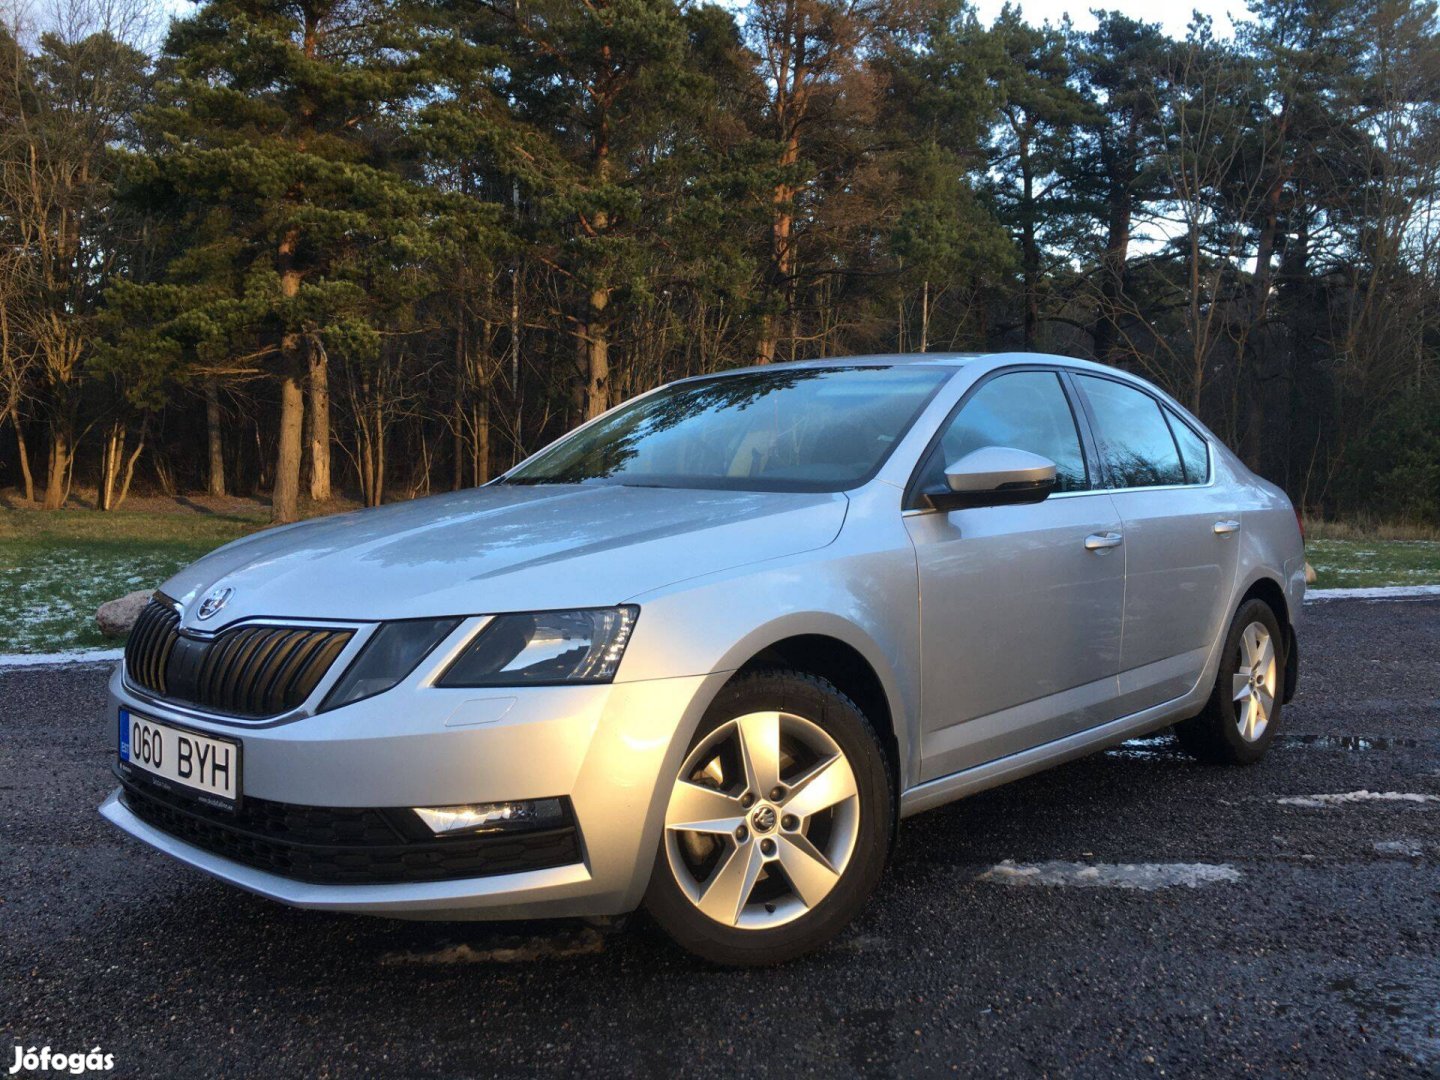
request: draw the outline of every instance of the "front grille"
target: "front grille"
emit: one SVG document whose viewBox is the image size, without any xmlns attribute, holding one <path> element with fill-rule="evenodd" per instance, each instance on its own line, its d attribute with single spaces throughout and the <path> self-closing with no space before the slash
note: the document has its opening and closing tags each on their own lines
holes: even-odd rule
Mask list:
<svg viewBox="0 0 1440 1080">
<path fill-rule="evenodd" d="M 254 719 L 275 716 L 300 706 L 310 695 L 354 635 L 351 630 L 338 629 L 241 625 L 209 639 L 191 638 L 180 632 L 180 616 L 172 606 L 157 598 L 145 607 L 130 633 L 125 650 L 125 668 L 130 681 L 166 700 L 194 705 L 219 714 Z"/>
<path fill-rule="evenodd" d="M 428 882 L 500 875 L 581 862 L 577 828 L 573 824 L 518 833 L 435 839 L 409 809 L 330 808 L 295 805 L 247 797 L 237 812 L 215 809 L 122 778 L 124 803 L 139 819 L 187 843 L 227 859 L 291 879 L 320 884 L 368 884 Z"/>
</svg>

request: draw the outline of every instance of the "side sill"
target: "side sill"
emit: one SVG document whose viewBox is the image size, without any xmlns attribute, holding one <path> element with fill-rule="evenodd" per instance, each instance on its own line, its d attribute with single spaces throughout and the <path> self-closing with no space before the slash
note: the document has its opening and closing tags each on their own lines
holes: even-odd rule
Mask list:
<svg viewBox="0 0 1440 1080">
<path fill-rule="evenodd" d="M 900 799 L 900 817 L 904 818 L 1089 754 L 1104 748 L 1167 726 L 1186 716 L 1189 710 L 1203 704 L 1203 696 L 1197 703 L 1195 690 L 1181 697 L 1087 730 L 912 787 Z"/>
</svg>

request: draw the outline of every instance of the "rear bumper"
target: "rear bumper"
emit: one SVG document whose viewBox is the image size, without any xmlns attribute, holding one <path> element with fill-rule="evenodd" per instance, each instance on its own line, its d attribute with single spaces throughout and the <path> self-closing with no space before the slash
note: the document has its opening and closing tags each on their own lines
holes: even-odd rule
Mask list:
<svg viewBox="0 0 1440 1080">
<path fill-rule="evenodd" d="M 1297 689 L 1299 665 L 1299 654 L 1298 637 L 1293 625 L 1287 625 L 1285 629 L 1286 643 L 1286 653 L 1282 704 L 1288 704 L 1293 698 Z"/>
</svg>

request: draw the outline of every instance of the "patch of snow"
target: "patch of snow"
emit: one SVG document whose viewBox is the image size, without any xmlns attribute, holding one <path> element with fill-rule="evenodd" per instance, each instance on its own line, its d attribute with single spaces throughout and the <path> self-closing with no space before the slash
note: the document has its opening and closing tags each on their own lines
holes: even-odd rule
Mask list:
<svg viewBox="0 0 1440 1080">
<path fill-rule="evenodd" d="M 1440 585 L 1417 585 L 1362 588 L 1339 588 L 1308 590 L 1305 595 L 1305 602 L 1346 599 L 1375 600 L 1410 599 L 1433 597 L 1440 597 Z"/>
<path fill-rule="evenodd" d="M 1209 884 L 1239 881 L 1241 872 L 1230 865 L 1194 863 L 1091 864 L 1061 861 L 1021 864 L 1006 860 L 979 874 L 978 880 L 1004 884 L 1087 887 L 1108 887 L 1149 891 L 1175 886 L 1196 887 Z"/>
<path fill-rule="evenodd" d="M 1177 748 L 1166 746 L 1157 747 L 1153 744 L 1136 746 L 1127 743 L 1104 750 L 1103 755 L 1107 757 L 1139 761 L 1172 761 L 1183 760 L 1183 755 Z"/>
<path fill-rule="evenodd" d="M 123 649 L 85 649 L 60 652 L 25 654 L 0 654 L 0 669 L 56 666 L 74 664 L 108 663 L 120 660 L 123 656 Z"/>
<path fill-rule="evenodd" d="M 1374 842 L 1373 849 L 1377 854 L 1386 855 L 1398 855 L 1413 858 L 1422 858 L 1425 853 L 1424 844 L 1417 840 L 1406 839 L 1402 840 Z"/>
<path fill-rule="evenodd" d="M 1310 808 L 1322 808 L 1369 802 L 1396 802 L 1418 804 L 1440 802 L 1440 795 L 1396 792 L 1373 792 L 1362 789 L 1355 792 L 1288 797 L 1277 799 L 1278 804 Z"/>
</svg>

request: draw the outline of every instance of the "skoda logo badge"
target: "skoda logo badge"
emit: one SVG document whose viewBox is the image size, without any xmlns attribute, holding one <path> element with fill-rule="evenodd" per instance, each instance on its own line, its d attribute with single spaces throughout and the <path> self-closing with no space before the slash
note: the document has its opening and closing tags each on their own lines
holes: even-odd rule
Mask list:
<svg viewBox="0 0 1440 1080">
<path fill-rule="evenodd" d="M 222 587 L 215 590 L 207 596 L 201 604 L 197 616 L 199 620 L 206 620 L 212 617 L 224 608 L 234 593 L 234 589 L 230 587 Z"/>
</svg>

